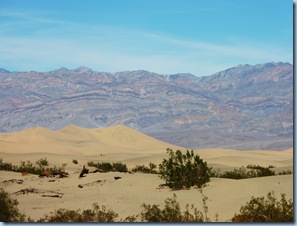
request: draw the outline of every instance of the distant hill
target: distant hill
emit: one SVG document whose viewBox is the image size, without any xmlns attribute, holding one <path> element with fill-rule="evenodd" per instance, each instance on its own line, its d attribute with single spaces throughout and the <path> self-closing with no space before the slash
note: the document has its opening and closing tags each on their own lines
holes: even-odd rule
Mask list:
<svg viewBox="0 0 297 226">
<path fill-rule="evenodd" d="M 186 73 L 182 74 L 162 75 L 142 70 L 112 73 L 96 72 L 88 68 L 82 67 L 71 70 L 64 68 L 44 73 L 38 72 L 10 72 L 4 69 L 0 69 L 0 132 L 10 132 L 37 126 L 58 130 L 68 125 L 73 124 L 83 127 L 103 127 L 121 124 L 146 133 L 167 142 L 190 148 L 213 147 L 226 147 L 242 149 L 285 149 L 293 146 L 293 65 L 286 63 L 268 63 L 256 65 L 240 65 L 209 76 L 199 77 Z"/>
</svg>

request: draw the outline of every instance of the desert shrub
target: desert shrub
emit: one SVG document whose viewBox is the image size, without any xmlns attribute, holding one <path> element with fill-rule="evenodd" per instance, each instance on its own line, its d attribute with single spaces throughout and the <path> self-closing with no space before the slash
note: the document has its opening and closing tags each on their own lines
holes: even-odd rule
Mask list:
<svg viewBox="0 0 297 226">
<path fill-rule="evenodd" d="M 264 196 L 262 197 L 256 197 L 258 198 L 252 197 L 251 199 L 245 206 L 241 206 L 239 214 L 235 214 L 231 221 L 234 222 L 293 222 L 293 202 L 291 199 L 287 200 L 285 194 L 281 194 L 281 198 L 279 202 L 274 195 L 274 193 L 268 192 L 266 200 Z"/>
<path fill-rule="evenodd" d="M 63 177 L 65 177 L 69 175 L 68 172 L 65 171 L 65 167 L 67 166 L 67 163 L 62 163 L 62 166 L 58 167 L 54 165 L 53 167 L 45 169 L 47 170 L 45 171 L 48 171 L 50 175 L 59 175 Z"/>
<path fill-rule="evenodd" d="M 0 170 L 11 171 L 13 171 L 14 168 L 12 164 L 10 163 L 3 162 L 3 159 L 0 159 Z"/>
<path fill-rule="evenodd" d="M 97 168 L 99 170 L 103 172 L 117 171 L 118 172 L 128 172 L 128 168 L 127 168 L 126 164 L 124 164 L 120 162 L 113 163 L 105 162 L 99 163 L 95 163 L 92 161 L 90 162 L 88 162 L 88 166 L 92 166 Z"/>
<path fill-rule="evenodd" d="M 81 212 L 80 210 L 75 210 L 59 209 L 49 215 L 45 215 L 45 217 L 38 220 L 38 222 L 115 222 L 115 220 L 118 216 L 118 214 L 111 210 L 107 210 L 106 206 L 99 207 L 97 203 L 93 203 L 93 209 L 88 209 Z"/>
<path fill-rule="evenodd" d="M 155 164 L 150 162 L 149 165 L 150 166 L 140 165 L 136 165 L 132 170 L 132 172 L 140 172 L 150 174 L 155 174 L 159 173 L 154 169 L 158 166 Z"/>
<path fill-rule="evenodd" d="M 245 168 L 256 170 L 257 171 L 253 174 L 257 175 L 255 177 L 271 176 L 275 175 L 275 172 L 269 169 L 271 168 L 275 168 L 272 166 L 264 167 L 257 165 L 249 165 Z"/>
<path fill-rule="evenodd" d="M 48 162 L 45 157 L 45 159 L 37 160 L 36 165 L 29 161 L 21 161 L 19 166 L 4 162 L 2 161 L 4 160 L 0 159 L 0 170 L 12 171 L 16 172 L 20 172 L 24 175 L 28 173 L 38 175 L 48 176 L 55 175 L 67 176 L 68 174 L 69 173 L 65 172 L 66 163 L 63 163 L 62 166 L 58 167 L 55 166 L 51 167 L 45 167 L 45 164 L 48 164 Z"/>
<path fill-rule="evenodd" d="M 15 199 L 12 199 L 8 193 L 3 190 L 5 189 L 1 188 L 0 189 L 0 222 L 24 222 L 25 220 L 25 215 L 21 213 L 20 212 L 17 207 L 18 203 L 19 202 Z"/>
<path fill-rule="evenodd" d="M 75 164 L 78 164 L 78 161 L 75 159 L 74 159 L 71 161 Z"/>
<path fill-rule="evenodd" d="M 292 174 L 294 173 L 290 170 L 284 170 L 280 172 L 278 172 L 278 175 L 285 175 Z"/>
<path fill-rule="evenodd" d="M 189 188 L 192 186 L 196 186 L 200 187 L 210 180 L 210 168 L 208 168 L 207 163 L 201 159 L 198 155 L 194 155 L 194 153 L 192 150 L 191 152 L 187 150 L 186 154 L 183 154 L 179 149 L 175 152 L 168 148 L 167 152 L 169 155 L 169 159 L 163 159 L 163 162 L 159 166 L 161 179 L 165 179 L 166 183 L 170 188 L 177 189 Z"/>
<path fill-rule="evenodd" d="M 275 175 L 275 172 L 269 169 L 273 168 L 273 166 L 264 167 L 257 165 L 248 165 L 247 167 L 243 167 L 243 166 L 238 169 L 236 169 L 229 171 L 222 172 L 222 171 L 218 169 L 214 170 L 212 168 L 210 175 L 212 177 L 226 178 L 233 179 L 240 179 L 253 178 L 258 177 L 271 176 Z"/>
<path fill-rule="evenodd" d="M 41 168 L 45 166 L 48 166 L 49 164 L 49 163 L 46 158 L 47 157 L 43 158 L 42 158 L 37 161 L 36 162 L 37 165 Z"/>
<path fill-rule="evenodd" d="M 180 205 L 176 198 L 176 196 L 174 193 L 173 198 L 167 198 L 165 201 L 165 205 L 163 209 L 162 209 L 157 205 L 150 205 L 144 204 L 141 206 L 143 209 L 140 214 L 140 218 L 142 222 L 204 222 L 204 218 L 202 212 L 198 211 L 192 204 L 192 206 L 186 205 L 185 211 L 183 212 L 182 213 Z"/>
<path fill-rule="evenodd" d="M 233 171 L 228 171 L 221 173 L 220 177 L 222 178 L 237 179 L 241 179 L 248 178 L 247 176 L 247 172 L 245 168 L 243 167 L 242 167 L 238 169 L 234 169 Z"/>
<path fill-rule="evenodd" d="M 112 164 L 113 170 L 113 171 L 122 172 L 128 172 L 128 168 L 127 168 L 126 164 L 124 164 L 120 162 L 117 162 Z"/>
<path fill-rule="evenodd" d="M 21 163 L 17 168 L 16 166 L 16 171 L 19 172 L 25 172 L 27 173 L 40 175 L 44 170 L 44 168 L 42 167 L 37 166 L 39 167 L 37 167 L 33 165 L 33 163 L 28 160 L 27 162 L 23 161 L 21 161 Z"/>
</svg>

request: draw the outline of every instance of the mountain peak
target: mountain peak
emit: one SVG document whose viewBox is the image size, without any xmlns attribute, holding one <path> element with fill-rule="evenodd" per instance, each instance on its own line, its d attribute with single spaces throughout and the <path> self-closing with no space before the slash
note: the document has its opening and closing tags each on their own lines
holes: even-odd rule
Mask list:
<svg viewBox="0 0 297 226">
<path fill-rule="evenodd" d="M 0 73 L 9 73 L 11 72 L 3 68 L 0 68 Z"/>
<path fill-rule="evenodd" d="M 73 70 L 73 71 L 81 73 L 88 73 L 93 72 L 93 70 L 87 67 L 81 66 L 77 68 Z"/>
</svg>

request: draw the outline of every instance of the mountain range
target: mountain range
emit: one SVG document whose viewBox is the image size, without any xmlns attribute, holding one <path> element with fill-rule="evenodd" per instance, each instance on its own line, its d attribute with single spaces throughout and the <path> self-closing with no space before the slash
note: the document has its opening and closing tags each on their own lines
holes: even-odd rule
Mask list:
<svg viewBox="0 0 297 226">
<path fill-rule="evenodd" d="M 240 65 L 214 74 L 209 76 L 199 77 L 186 73 L 163 75 L 142 70 L 111 73 L 103 72 L 97 72 L 85 67 L 70 70 L 65 68 L 47 72 L 11 72 L 0 68 L 0 132 L 12 132 L 38 126 L 54 130 L 58 130 L 70 124 L 90 128 L 94 127 L 98 128 L 121 124 L 145 133 L 158 139 L 187 148 L 218 147 L 242 149 L 269 149 L 276 150 L 285 149 L 293 146 L 293 65 L 279 62 L 254 65 Z"/>
</svg>

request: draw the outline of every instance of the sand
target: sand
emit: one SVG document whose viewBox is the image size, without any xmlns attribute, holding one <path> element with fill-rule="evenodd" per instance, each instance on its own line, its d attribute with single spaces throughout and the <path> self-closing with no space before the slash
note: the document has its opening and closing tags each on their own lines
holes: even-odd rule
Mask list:
<svg viewBox="0 0 297 226">
<path fill-rule="evenodd" d="M 160 184 L 165 183 L 157 175 L 137 173 L 132 174 L 115 172 L 105 173 L 90 173 L 82 178 L 78 177 L 80 170 L 89 161 L 104 161 L 113 162 L 120 161 L 127 164 L 129 170 L 136 165 L 148 164 L 152 162 L 158 164 L 167 157 L 166 148 L 185 150 L 184 148 L 169 144 L 155 139 L 124 126 L 118 126 L 96 129 L 90 129 L 80 128 L 72 125 L 58 131 L 53 131 L 42 128 L 37 128 L 6 134 L 0 134 L 0 159 L 15 164 L 19 164 L 21 160 L 29 160 L 35 163 L 38 159 L 46 157 L 51 165 L 61 166 L 62 163 L 67 163 L 66 170 L 69 174 L 69 178 L 41 178 L 36 175 L 28 175 L 24 176 L 20 173 L 0 171 L 0 187 L 4 188 L 11 196 L 19 201 L 19 209 L 27 215 L 36 220 L 53 211 L 60 208 L 73 209 L 86 209 L 91 208 L 93 203 L 106 206 L 119 214 L 119 219 L 135 214 L 140 213 L 142 203 L 163 205 L 166 198 L 171 198 L 175 192 L 182 207 L 188 204 L 193 204 L 202 211 L 202 197 L 198 190 L 193 188 L 188 190 L 173 191 L 168 188 L 159 188 Z M 203 189 L 203 194 L 208 197 L 207 203 L 209 210 L 208 216 L 215 221 L 215 214 L 218 214 L 218 221 L 223 222 L 228 220 L 252 197 L 265 196 L 269 192 L 273 191 L 278 198 L 282 192 L 286 194 L 288 198 L 293 198 L 293 175 L 276 176 L 237 180 L 217 178 L 212 178 Z M 216 169 L 228 170 L 251 164 L 264 166 L 273 165 L 275 171 L 293 170 L 293 149 L 281 151 L 247 151 L 215 148 L 195 150 L 195 152 L 212 167 Z M 15 193 L 26 188 L 34 188 L 37 193 L 20 194 Z M 78 160 L 78 164 L 71 163 L 73 159 Z M 23 184 L 18 184 L 16 180 L 22 180 Z M 77 186 L 83 184 L 83 189 Z M 114 180 L 118 176 L 122 179 Z M 53 195 L 57 197 L 43 197 Z"/>
</svg>

